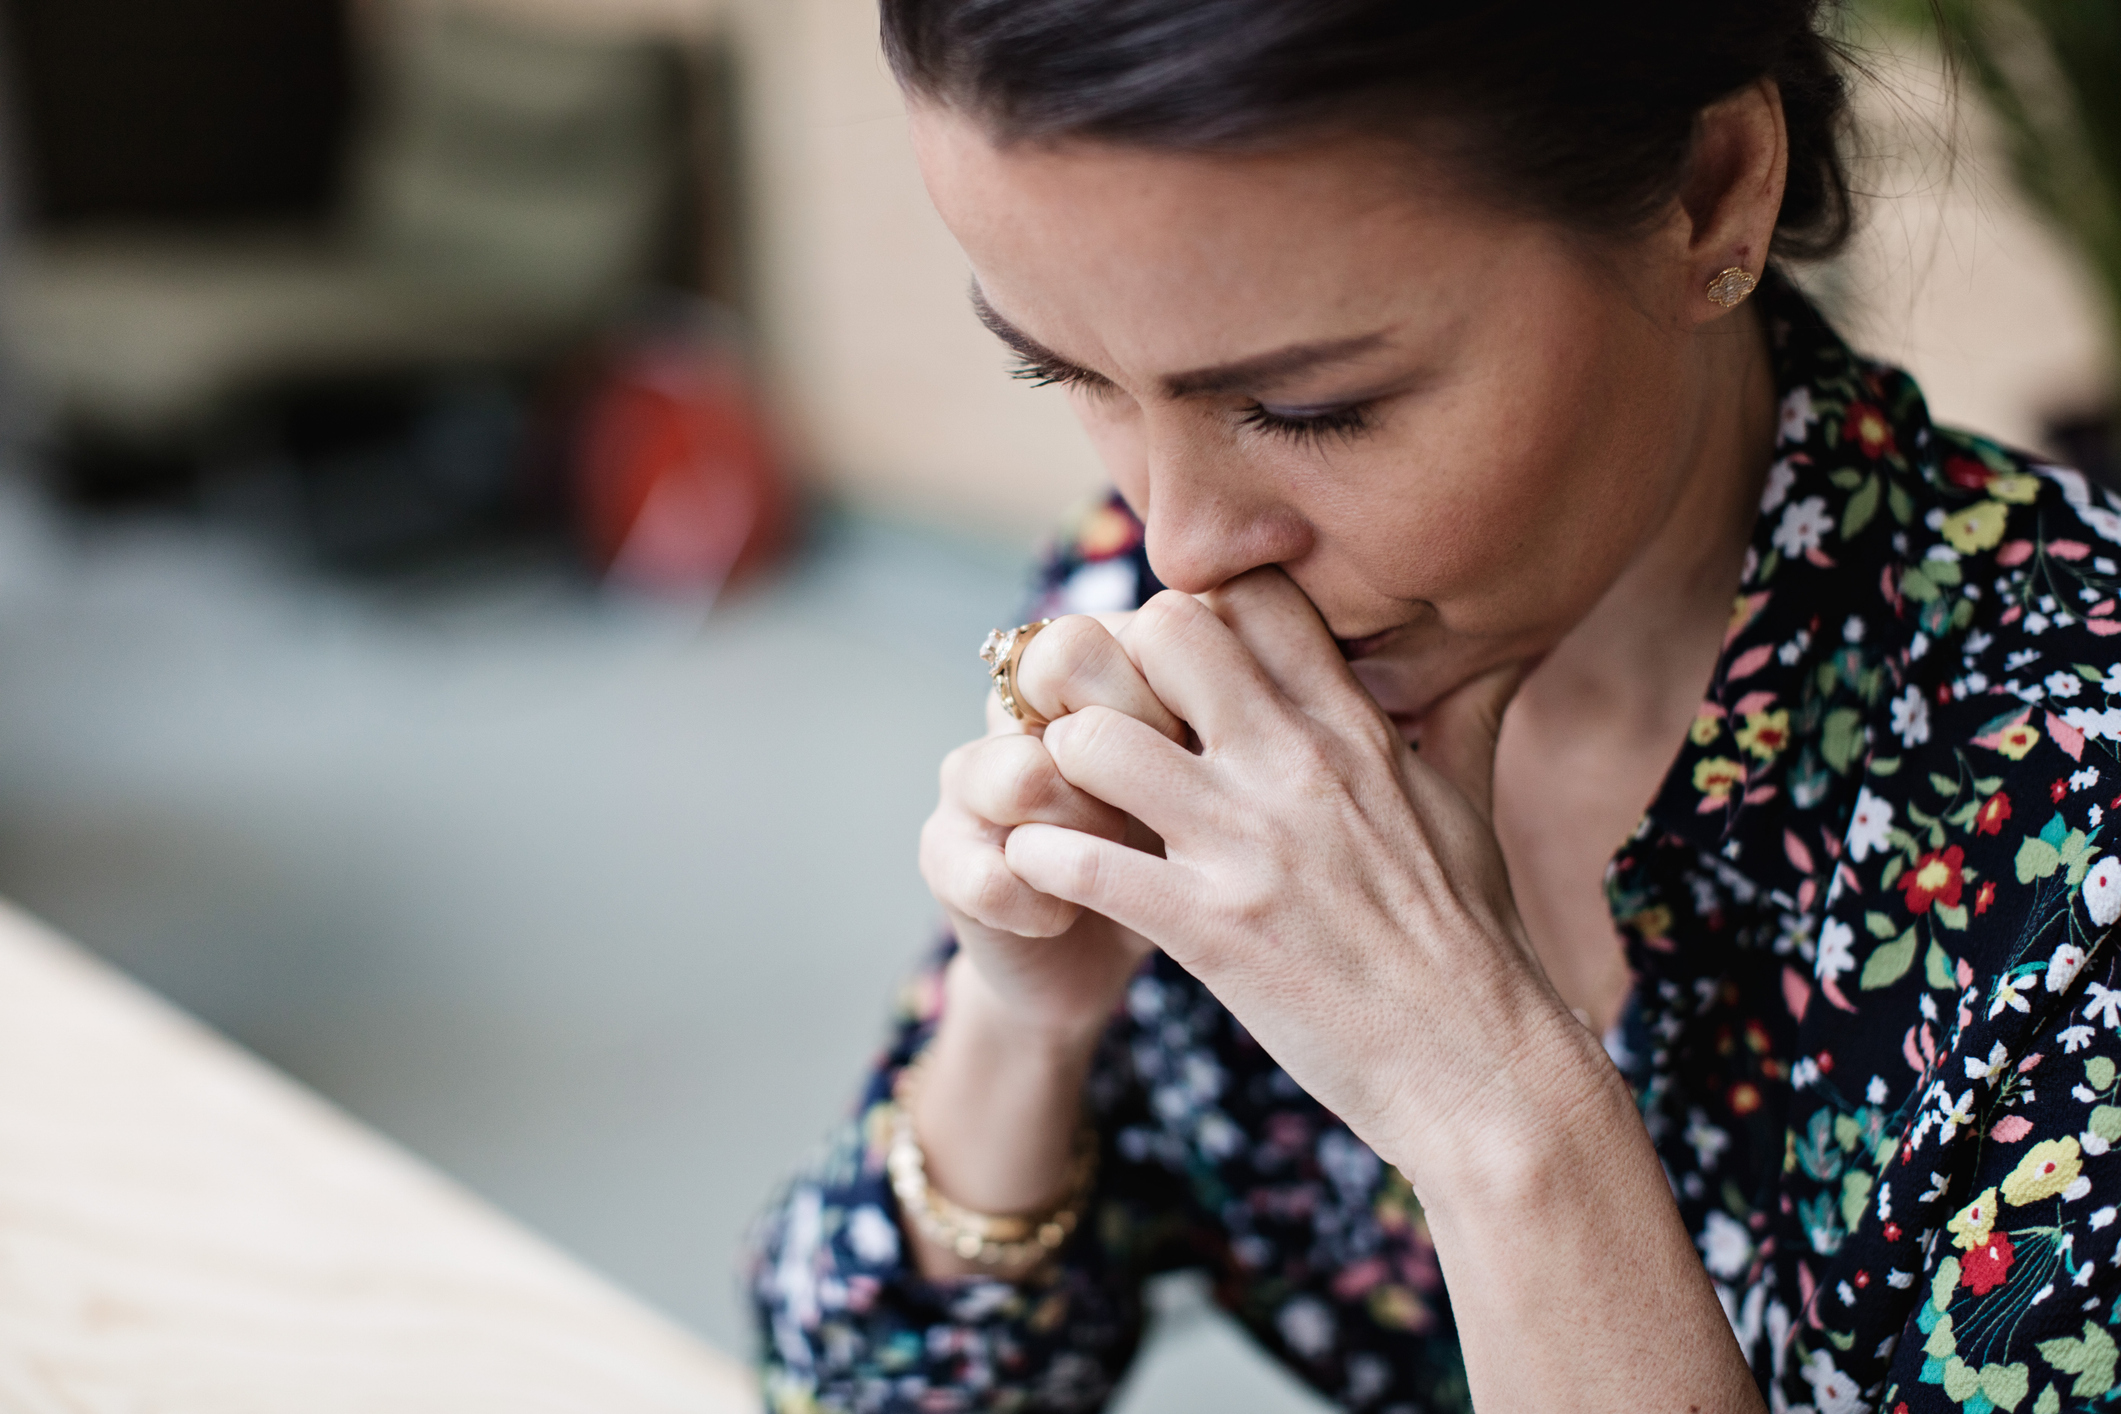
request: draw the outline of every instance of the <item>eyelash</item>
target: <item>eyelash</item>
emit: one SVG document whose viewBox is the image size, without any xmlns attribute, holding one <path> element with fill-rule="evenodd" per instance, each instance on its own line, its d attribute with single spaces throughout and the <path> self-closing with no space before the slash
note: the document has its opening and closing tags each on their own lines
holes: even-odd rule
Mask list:
<svg viewBox="0 0 2121 1414">
<path fill-rule="evenodd" d="M 1354 404 L 1299 416 L 1278 414 L 1255 402 L 1240 416 L 1240 424 L 1255 430 L 1303 444 L 1319 444 L 1330 438 L 1352 439 L 1369 430 L 1371 418 L 1368 404 Z M 1057 386 L 1095 391 L 1108 386 L 1102 378 L 1082 370 L 1021 355 L 1010 370 L 1010 377 L 1037 387 Z"/>
<path fill-rule="evenodd" d="M 1319 444 L 1330 438 L 1354 439 L 1370 428 L 1370 410 L 1366 404 L 1355 404 L 1300 416 L 1277 414 L 1256 402 L 1239 418 L 1242 425 L 1300 443 Z"/>
<path fill-rule="evenodd" d="M 1008 373 L 1010 377 L 1037 387 L 1059 386 L 1064 387 L 1100 387 L 1104 381 L 1082 370 L 1048 363 L 1027 355 L 1020 355 Z"/>
</svg>

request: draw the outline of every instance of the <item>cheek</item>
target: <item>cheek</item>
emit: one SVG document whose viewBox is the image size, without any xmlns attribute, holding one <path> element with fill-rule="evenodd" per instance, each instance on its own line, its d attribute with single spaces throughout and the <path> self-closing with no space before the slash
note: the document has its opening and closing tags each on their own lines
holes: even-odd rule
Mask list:
<svg viewBox="0 0 2121 1414">
<path fill-rule="evenodd" d="M 1505 375 L 1417 408 L 1394 433 L 1390 466 L 1335 508 L 1328 538 L 1341 544 L 1363 582 L 1393 599 L 1433 603 L 1449 632 L 1504 636 L 1573 625 L 1611 584 L 1653 526 L 1670 492 L 1671 433 L 1654 399 L 1644 400 L 1638 359 L 1625 358 L 1556 354 L 1537 361 L 1515 360 Z"/>
<path fill-rule="evenodd" d="M 1069 403 L 1109 478 L 1127 502 L 1137 510 L 1148 503 L 1149 480 L 1146 441 L 1138 405 L 1122 395 L 1095 396 L 1071 389 Z"/>
</svg>

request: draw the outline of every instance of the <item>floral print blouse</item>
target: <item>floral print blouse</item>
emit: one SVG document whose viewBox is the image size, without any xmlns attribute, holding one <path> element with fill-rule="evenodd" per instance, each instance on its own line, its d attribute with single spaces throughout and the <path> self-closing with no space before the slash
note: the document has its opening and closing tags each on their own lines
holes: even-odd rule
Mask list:
<svg viewBox="0 0 2121 1414">
<path fill-rule="evenodd" d="M 1636 977 L 1633 1003 L 1612 1043 L 1739 1342 L 1777 1414 L 2056 1412 L 2121 1402 L 2121 968 L 2110 936 L 2121 905 L 2121 684 L 2121 502 L 2076 474 L 1934 425 L 1907 375 L 1857 358 L 1784 281 L 1762 286 L 1781 393 L 1779 441 L 1714 681 L 1658 797 L 1610 865 L 1607 890 Z M 1199 983 L 1159 955 L 1135 979 L 1104 1040 L 1087 1095 L 1104 1147 L 1092 1217 L 1051 1268 L 1025 1283 L 923 1281 L 910 1266 L 884 1170 L 880 1105 L 933 1024 L 939 991 L 934 967 L 909 987 L 897 1031 L 853 1119 L 761 1222 L 749 1279 L 761 1320 L 766 1395 L 773 1410 L 1095 1410 L 1137 1347 L 1145 1276 L 1183 1265 L 1209 1269 L 1220 1301 L 1300 1377 L 1349 1410 L 1429 1411 L 1469 1406 L 1449 1305 L 1419 1205 L 1404 1180 L 1291 1081 Z M 1128 607 L 1155 592 L 1137 523 L 1115 499 L 1091 513 L 1045 571 L 1042 612 Z"/>
</svg>

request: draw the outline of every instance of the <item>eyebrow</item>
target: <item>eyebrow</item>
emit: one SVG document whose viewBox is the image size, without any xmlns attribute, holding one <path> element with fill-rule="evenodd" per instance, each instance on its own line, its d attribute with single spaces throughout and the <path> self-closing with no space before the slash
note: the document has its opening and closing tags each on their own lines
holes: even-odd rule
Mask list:
<svg viewBox="0 0 2121 1414">
<path fill-rule="evenodd" d="M 1168 375 L 1162 379 L 1165 392 L 1173 398 L 1202 397 L 1267 386 L 1300 373 L 1354 359 L 1386 343 L 1388 335 L 1382 330 L 1343 339 L 1296 344 L 1225 364 Z M 1109 384 L 1109 379 L 1060 355 L 1022 331 L 992 306 L 975 280 L 969 292 L 973 308 L 982 325 L 1043 376 L 1058 381 Z"/>
</svg>

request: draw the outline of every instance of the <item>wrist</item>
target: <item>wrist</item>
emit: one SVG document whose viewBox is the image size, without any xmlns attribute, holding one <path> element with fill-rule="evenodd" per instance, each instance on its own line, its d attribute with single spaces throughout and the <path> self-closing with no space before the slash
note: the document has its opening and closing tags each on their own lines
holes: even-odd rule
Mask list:
<svg viewBox="0 0 2121 1414">
<path fill-rule="evenodd" d="M 1520 1215 L 1543 1208 L 1564 1190 L 1578 1189 L 1610 1163 L 1634 1161 L 1651 1152 L 1632 1093 L 1598 1041 L 1574 1017 L 1556 1005 L 1554 1013 L 1519 1033 L 1524 1037 L 1488 1079 L 1476 1101 L 1442 1116 L 1393 1145 L 1392 1159 L 1432 1214 L 1495 1212 Z"/>
<path fill-rule="evenodd" d="M 1059 1016 L 1013 1005 L 1005 995 L 990 985 L 971 956 L 962 950 L 949 962 L 943 978 L 944 1000 L 939 1031 L 953 1032 L 952 1040 L 977 1050 L 991 1060 L 1015 1067 L 1045 1067 L 1063 1070 L 1084 1070 L 1111 1017 L 1108 1009 L 1081 1016 Z"/>
</svg>

